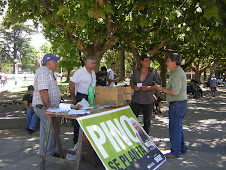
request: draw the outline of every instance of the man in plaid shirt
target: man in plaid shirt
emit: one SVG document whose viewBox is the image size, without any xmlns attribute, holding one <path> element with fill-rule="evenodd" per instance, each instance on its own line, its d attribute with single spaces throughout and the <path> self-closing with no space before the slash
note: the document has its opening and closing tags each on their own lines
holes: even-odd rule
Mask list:
<svg viewBox="0 0 226 170">
<path fill-rule="evenodd" d="M 57 81 L 54 75 L 54 71 L 56 70 L 58 64 L 59 58 L 52 54 L 46 54 L 43 58 L 43 66 L 40 67 L 36 72 L 34 82 L 34 91 L 32 104 L 36 114 L 39 116 L 40 120 L 40 141 L 39 154 L 41 157 L 44 144 L 48 118 L 46 114 L 46 110 L 52 108 L 57 108 L 59 107 L 60 99 L 60 92 L 59 88 L 57 84 Z M 47 153 L 45 154 L 52 156 L 59 156 L 57 155 L 59 154 L 55 153 L 56 142 L 54 132 L 52 126 L 51 127 L 50 131 L 49 142 L 47 148 Z"/>
</svg>

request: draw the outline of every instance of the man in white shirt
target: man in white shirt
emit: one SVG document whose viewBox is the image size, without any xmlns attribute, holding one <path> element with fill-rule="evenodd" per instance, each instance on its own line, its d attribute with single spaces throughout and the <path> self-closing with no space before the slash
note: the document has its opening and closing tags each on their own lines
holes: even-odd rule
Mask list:
<svg viewBox="0 0 226 170">
<path fill-rule="evenodd" d="M 217 85 L 217 81 L 216 77 L 213 76 L 210 80 L 210 85 L 212 97 L 216 96 L 215 95 Z"/>
<path fill-rule="evenodd" d="M 76 104 L 82 100 L 84 97 L 88 102 L 88 88 L 91 83 L 94 88 L 96 85 L 96 75 L 94 71 L 96 65 L 96 61 L 94 57 L 87 57 L 85 60 L 85 66 L 76 70 L 74 74 L 69 83 L 69 89 L 71 97 L 71 102 L 72 104 Z M 74 136 L 73 140 L 75 144 L 77 143 L 79 131 L 79 125 L 76 119 L 74 121 Z"/>
<path fill-rule="evenodd" d="M 112 62 L 111 67 L 108 71 L 109 76 L 109 80 L 108 80 L 110 84 L 110 87 L 113 87 L 116 81 L 117 83 L 118 81 L 119 80 L 114 77 L 114 73 L 117 67 L 116 63 L 113 63 Z"/>
</svg>

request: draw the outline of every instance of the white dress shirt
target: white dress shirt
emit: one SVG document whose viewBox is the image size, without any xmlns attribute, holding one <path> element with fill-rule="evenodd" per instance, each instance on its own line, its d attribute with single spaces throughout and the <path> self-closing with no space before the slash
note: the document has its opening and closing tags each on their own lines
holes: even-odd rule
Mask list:
<svg viewBox="0 0 226 170">
<path fill-rule="evenodd" d="M 75 72 L 72 78 L 71 77 L 71 81 L 75 83 L 75 94 L 76 96 L 77 92 L 88 95 L 88 88 L 90 84 L 91 83 L 94 88 L 96 85 L 96 75 L 94 71 L 92 69 L 91 74 L 87 71 L 86 67 L 85 66 L 81 68 L 80 68 L 77 70 Z"/>
</svg>

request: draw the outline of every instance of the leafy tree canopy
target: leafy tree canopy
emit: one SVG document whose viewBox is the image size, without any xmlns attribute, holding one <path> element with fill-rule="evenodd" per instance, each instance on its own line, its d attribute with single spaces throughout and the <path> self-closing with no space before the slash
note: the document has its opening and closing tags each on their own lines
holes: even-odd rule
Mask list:
<svg viewBox="0 0 226 170">
<path fill-rule="evenodd" d="M 225 44 L 225 19 L 224 10 L 225 2 L 222 0 L 214 1 L 204 0 L 153 0 L 149 1 L 145 0 L 128 0 L 124 1 L 116 0 L 80 0 L 72 1 L 54 0 L 50 1 L 46 0 L 32 0 L 24 1 L 12 0 L 8 2 L 8 10 L 5 19 L 5 24 L 10 25 L 17 22 L 22 22 L 28 19 L 32 19 L 36 24 L 42 23 L 46 37 L 52 40 L 56 39 L 62 35 L 64 39 L 71 39 L 84 55 L 93 55 L 99 63 L 103 55 L 106 52 L 119 42 L 129 46 L 134 55 L 137 56 L 137 63 L 139 54 L 147 51 L 152 55 L 158 52 L 169 51 L 181 52 L 184 56 L 189 55 L 196 57 L 204 48 L 208 47 L 207 52 L 204 56 L 213 56 L 217 53 L 223 55 L 225 54 L 223 44 Z M 2 0 L 1 3 L 6 2 Z"/>
<path fill-rule="evenodd" d="M 30 46 L 30 39 L 29 35 L 33 33 L 35 31 L 30 28 L 30 27 L 26 25 L 21 23 L 16 23 L 18 24 L 11 25 L 9 29 L 6 29 L 3 27 L 0 28 L 0 37 L 1 35 L 0 44 L 1 48 L 0 55 L 1 65 L 3 65 L 3 63 L 8 63 L 11 68 L 12 71 L 14 67 L 14 60 L 16 59 L 21 63 L 28 69 L 33 70 L 34 66 L 34 61 L 35 49 Z"/>
</svg>

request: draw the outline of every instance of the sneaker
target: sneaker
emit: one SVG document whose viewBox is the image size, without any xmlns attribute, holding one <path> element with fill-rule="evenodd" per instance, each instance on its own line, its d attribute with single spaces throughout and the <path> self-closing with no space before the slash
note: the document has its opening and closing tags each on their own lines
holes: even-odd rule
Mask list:
<svg viewBox="0 0 226 170">
<path fill-rule="evenodd" d="M 68 154 L 66 156 L 67 161 L 68 160 L 75 161 L 76 159 L 76 155 Z M 75 144 L 73 149 L 70 150 L 75 151 L 76 151 L 78 146 L 78 143 Z"/>
<path fill-rule="evenodd" d="M 157 111 L 159 112 L 158 113 L 163 114 L 165 113 L 161 111 Z"/>
<path fill-rule="evenodd" d="M 74 149 L 72 150 L 76 151 L 78 146 L 78 144 L 77 142 L 74 146 Z"/>
<path fill-rule="evenodd" d="M 35 133 L 34 132 L 34 130 L 30 129 L 28 129 L 28 133 L 31 134 Z"/>
<path fill-rule="evenodd" d="M 164 154 L 166 158 L 178 158 L 175 156 L 171 153 L 166 153 L 168 154 Z"/>
<path fill-rule="evenodd" d="M 57 153 L 55 153 L 51 156 L 60 158 L 60 155 Z"/>
</svg>

